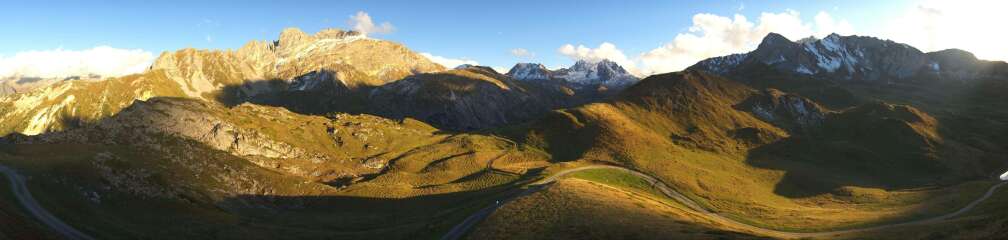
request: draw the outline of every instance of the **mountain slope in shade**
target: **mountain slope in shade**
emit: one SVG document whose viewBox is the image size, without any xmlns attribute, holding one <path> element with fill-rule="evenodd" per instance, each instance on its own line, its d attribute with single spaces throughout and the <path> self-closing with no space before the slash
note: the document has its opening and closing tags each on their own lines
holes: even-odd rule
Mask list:
<svg viewBox="0 0 1008 240">
<path fill-rule="evenodd" d="M 489 68 L 471 66 L 466 68 L 433 73 L 419 74 L 382 86 L 371 91 L 368 100 L 373 111 L 395 118 L 412 117 L 434 125 L 451 129 L 468 130 L 484 129 L 529 121 L 560 105 L 543 96 L 541 92 L 531 86 L 517 82 Z"/>
</svg>

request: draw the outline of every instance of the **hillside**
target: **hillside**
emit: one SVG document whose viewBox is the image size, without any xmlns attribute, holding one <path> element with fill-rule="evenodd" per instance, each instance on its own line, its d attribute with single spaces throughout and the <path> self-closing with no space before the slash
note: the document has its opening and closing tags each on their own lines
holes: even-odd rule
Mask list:
<svg viewBox="0 0 1008 240">
<path fill-rule="evenodd" d="M 828 110 L 807 99 L 773 90 L 759 91 L 737 82 L 696 71 L 650 76 L 624 92 L 615 100 L 555 112 L 525 131 L 515 131 L 510 134 L 528 144 L 541 147 L 552 155 L 554 161 L 605 161 L 634 168 L 654 175 L 702 203 L 735 219 L 774 229 L 797 230 L 837 229 L 896 221 L 945 212 L 963 203 L 982 188 L 983 182 L 961 183 L 984 176 L 982 161 L 949 157 L 963 152 L 943 146 L 953 143 L 942 142 L 933 119 L 912 107 L 872 104 L 846 110 Z M 871 141 L 865 141 L 863 132 L 872 132 Z M 880 129 L 892 129 L 884 134 L 874 134 Z M 928 209 L 928 211 L 908 213 L 912 209 Z M 935 185 L 947 187 L 924 189 L 920 188 Z"/>
<path fill-rule="evenodd" d="M 468 236 L 469 239 L 671 239 L 760 239 L 754 236 L 725 230 L 719 225 L 662 199 L 629 189 L 623 189 L 586 180 L 571 178 L 557 183 L 549 189 L 521 199 L 509 204 L 496 212 L 493 216 Z"/>
<path fill-rule="evenodd" d="M 144 100 L 157 96 L 184 96 L 184 92 L 180 89 L 178 85 L 168 78 L 163 71 L 151 71 L 145 74 L 114 78 L 101 81 L 67 81 L 21 93 L 4 96 L 0 97 L 0 135 L 6 135 L 13 132 L 24 134 L 33 135 L 51 131 L 55 131 L 79 125 L 85 122 L 94 121 L 111 116 L 138 100 Z"/>
<path fill-rule="evenodd" d="M 505 140 L 489 136 L 442 133 L 428 125 L 411 120 L 393 121 L 366 115 L 340 115 L 329 118 L 301 115 L 279 108 L 245 105 L 230 109 L 202 101 L 170 98 L 153 98 L 146 101 L 138 101 L 113 117 L 75 129 L 32 136 L 10 135 L 0 149 L 0 163 L 21 169 L 33 179 L 30 183 L 46 207 L 86 231 L 108 237 L 171 238 L 216 235 L 227 238 L 258 235 L 285 238 L 351 237 L 404 238 L 423 233 L 419 229 L 448 227 L 462 210 L 523 181 L 525 170 L 546 164 L 544 155 L 516 147 Z M 237 221 L 251 224 L 237 229 L 222 228 Z M 155 231 L 154 226 L 162 226 L 170 220 L 172 226 Z M 131 213 L 156 211 L 143 217 Z M 64 149 L 54 155 L 52 148 Z M 366 212 L 357 211 L 368 205 Z"/>
</svg>

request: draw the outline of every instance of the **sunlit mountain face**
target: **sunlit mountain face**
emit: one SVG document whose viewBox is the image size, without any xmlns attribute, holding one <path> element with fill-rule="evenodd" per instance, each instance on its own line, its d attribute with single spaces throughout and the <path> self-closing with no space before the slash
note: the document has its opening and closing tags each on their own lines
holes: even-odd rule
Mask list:
<svg viewBox="0 0 1008 240">
<path fill-rule="evenodd" d="M 976 1 L 804 2 L 468 2 L 211 2 L 162 3 L 47 2 L 6 4 L 0 25 L 9 36 L 0 51 L 0 239 L 999 239 L 1008 234 L 1008 97 L 1008 52 L 1004 32 L 994 29 L 1005 3 Z"/>
</svg>

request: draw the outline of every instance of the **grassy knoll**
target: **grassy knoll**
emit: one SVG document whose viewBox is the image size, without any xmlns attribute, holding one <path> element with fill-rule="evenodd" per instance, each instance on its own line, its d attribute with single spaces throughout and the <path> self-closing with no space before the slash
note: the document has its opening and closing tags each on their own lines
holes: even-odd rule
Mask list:
<svg viewBox="0 0 1008 240">
<path fill-rule="evenodd" d="M 665 198 L 663 194 L 656 189 L 647 181 L 635 175 L 623 171 L 611 169 L 590 169 L 570 174 L 569 177 L 587 180 L 607 185 L 629 191 L 632 191 L 649 194 L 656 197 Z"/>
</svg>

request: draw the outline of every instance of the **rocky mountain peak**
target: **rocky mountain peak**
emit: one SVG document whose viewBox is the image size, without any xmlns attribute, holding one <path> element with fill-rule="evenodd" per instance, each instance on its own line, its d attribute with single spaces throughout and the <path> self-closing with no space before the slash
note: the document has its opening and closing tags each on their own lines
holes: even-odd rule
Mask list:
<svg viewBox="0 0 1008 240">
<path fill-rule="evenodd" d="M 327 28 L 322 30 L 321 30 L 314 35 L 315 38 L 322 39 L 342 39 L 350 37 L 362 37 L 365 35 L 360 32 L 351 30 L 349 31 L 333 28 Z"/>
<path fill-rule="evenodd" d="M 558 70 L 559 76 L 569 81 L 584 84 L 598 84 L 614 86 L 615 85 L 627 85 L 635 82 L 639 79 L 631 74 L 618 64 L 608 59 L 604 59 L 596 61 L 579 60 L 571 68 Z"/>
<path fill-rule="evenodd" d="M 961 52 L 943 54 L 926 54 L 908 45 L 871 37 L 855 36 L 843 36 L 833 33 L 821 39 L 810 37 L 793 42 L 777 33 L 769 33 L 757 48 L 749 53 L 712 58 L 698 62 L 693 68 L 719 74 L 728 74 L 742 65 L 763 64 L 782 72 L 832 79 L 859 81 L 892 81 L 909 78 L 922 71 L 929 72 L 941 71 L 942 60 L 950 58 L 967 59 L 971 59 L 972 54 Z"/>
<path fill-rule="evenodd" d="M 518 80 L 547 80 L 551 78 L 551 72 L 544 65 L 537 63 L 518 63 L 510 69 L 506 75 Z"/>
<path fill-rule="evenodd" d="M 478 65 L 466 64 L 462 64 L 453 69 L 458 70 L 467 70 L 480 72 L 480 71 L 495 75 L 501 74 L 492 68 L 487 66 Z"/>
<path fill-rule="evenodd" d="M 598 84 L 610 86 L 623 86 L 631 84 L 635 82 L 639 79 L 631 74 L 618 64 L 608 59 L 596 60 L 598 61 L 582 60 L 578 60 L 572 67 L 553 70 L 549 70 L 541 64 L 535 63 L 518 63 L 506 74 L 517 80 L 539 80 L 556 79 L 575 84 L 588 85 Z"/>
<path fill-rule="evenodd" d="M 283 47 L 300 45 L 311 40 L 311 37 L 304 32 L 298 28 L 285 28 L 281 33 L 277 42 L 277 45 Z"/>
<path fill-rule="evenodd" d="M 774 46 L 778 46 L 783 44 L 786 45 L 790 44 L 794 44 L 792 41 L 780 34 L 771 32 L 766 35 L 762 40 L 759 46 L 759 48 L 769 47 Z"/>
</svg>

